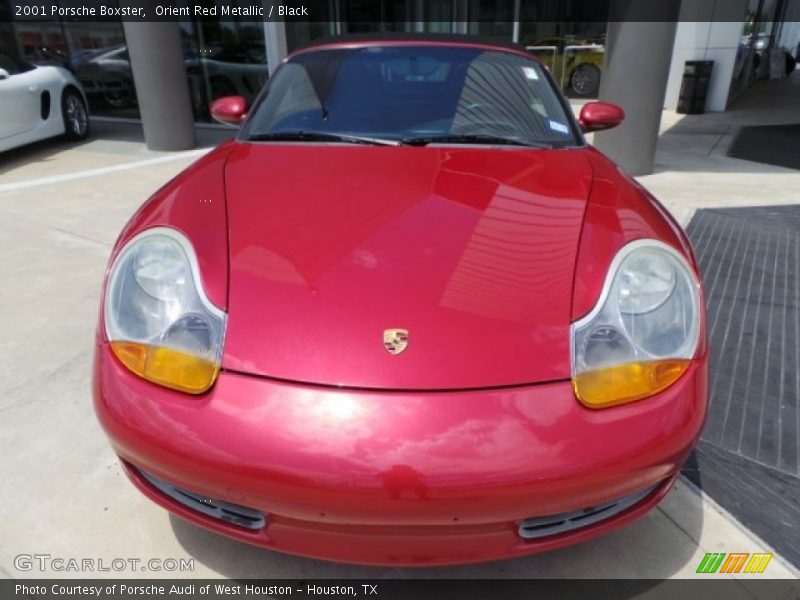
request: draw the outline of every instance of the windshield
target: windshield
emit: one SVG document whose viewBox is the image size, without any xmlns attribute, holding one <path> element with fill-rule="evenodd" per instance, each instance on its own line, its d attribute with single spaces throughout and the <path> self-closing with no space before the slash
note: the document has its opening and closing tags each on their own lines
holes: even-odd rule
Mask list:
<svg viewBox="0 0 800 600">
<path fill-rule="evenodd" d="M 331 140 L 338 135 L 348 142 L 371 140 L 377 143 L 509 143 L 523 145 L 557 147 L 577 144 L 579 139 L 563 102 L 537 61 L 509 52 L 467 47 L 387 46 L 324 49 L 302 53 L 292 58 L 281 67 L 256 105 L 241 134 L 242 139 L 317 141 Z"/>
</svg>

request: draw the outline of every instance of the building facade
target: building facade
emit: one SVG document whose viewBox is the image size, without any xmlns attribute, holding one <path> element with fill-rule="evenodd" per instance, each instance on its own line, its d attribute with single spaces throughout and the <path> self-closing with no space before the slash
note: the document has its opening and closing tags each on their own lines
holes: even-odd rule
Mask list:
<svg viewBox="0 0 800 600">
<path fill-rule="evenodd" d="M 316 20 L 267 23 L 246 18 L 208 18 L 180 17 L 176 19 L 180 34 L 185 74 L 189 87 L 194 119 L 200 122 L 209 121 L 209 103 L 217 97 L 234 94 L 252 98 L 287 52 L 314 40 L 342 34 L 370 32 L 424 32 L 473 34 L 533 46 L 549 67 L 560 70 L 565 89 L 569 90 L 571 72 L 561 68 L 567 63 L 593 63 L 600 73 L 609 0 L 334 0 L 312 0 L 306 2 Z M 94 115 L 139 118 L 138 97 L 122 22 L 80 22 L 68 20 L 49 22 L 13 21 L 11 0 L 0 0 L 0 53 L 36 64 L 54 64 L 70 67 L 83 83 Z M 554 1 L 570 20 L 555 22 L 536 22 L 536 14 Z M 588 51 L 574 47 L 589 46 Z"/>
<path fill-rule="evenodd" d="M 260 21 L 252 18 L 179 16 L 171 22 L 143 23 L 114 21 L 90 22 L 66 19 L 50 22 L 13 20 L 11 0 L 0 0 L 0 68 L 3 60 L 62 65 L 73 71 L 84 86 L 93 116 L 141 119 L 149 147 L 163 150 L 190 147 L 194 139 L 192 123 L 210 122 L 209 107 L 215 98 L 238 94 L 251 101 L 287 54 L 312 40 L 344 34 L 370 32 L 402 32 L 471 34 L 521 44 L 542 60 L 569 97 L 600 97 L 626 105 L 629 127 L 600 134 L 595 144 L 638 175 L 651 168 L 661 109 L 677 107 L 686 60 L 714 60 L 706 109 L 723 111 L 757 79 L 784 76 L 800 49 L 800 0 L 659 0 L 658 6 L 637 0 L 305 0 L 314 20 Z M 629 18 L 636 5 L 662 10 L 660 19 Z M 176 0 L 186 6 L 213 5 L 213 0 Z"/>
<path fill-rule="evenodd" d="M 234 94 L 252 98 L 287 52 L 316 39 L 340 34 L 378 31 L 458 33 L 473 34 L 521 43 L 542 59 L 568 94 L 595 97 L 603 65 L 609 0 L 571 0 L 558 2 L 558 11 L 552 10 L 553 0 L 311 0 L 315 22 L 290 21 L 274 23 L 228 18 L 224 19 L 184 17 L 177 19 L 194 120 L 209 121 L 209 103 L 217 97 Z M 676 107 L 685 60 L 715 60 L 708 109 L 723 110 L 754 81 L 768 75 L 768 48 L 782 48 L 795 55 L 800 36 L 800 0 L 725 0 L 739 5 L 742 21 L 716 21 L 717 2 L 685 2 L 677 31 L 665 101 L 668 108 Z M 92 114 L 139 119 L 138 100 L 122 22 L 14 22 L 10 0 L 0 0 L 0 51 L 37 64 L 63 64 L 77 73 L 90 99 Z M 536 20 L 539 13 L 562 13 L 569 19 L 557 22 Z M 691 20 L 693 13 L 706 20 Z M 702 7 L 706 3 L 711 8 L 704 13 Z"/>
</svg>

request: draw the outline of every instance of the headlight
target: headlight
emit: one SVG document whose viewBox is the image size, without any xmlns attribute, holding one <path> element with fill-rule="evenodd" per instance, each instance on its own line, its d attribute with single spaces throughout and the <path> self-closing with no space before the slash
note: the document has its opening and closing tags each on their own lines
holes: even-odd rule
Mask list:
<svg viewBox="0 0 800 600">
<path fill-rule="evenodd" d="M 590 313 L 572 325 L 572 360 L 573 384 L 577 398 L 587 407 L 600 408 L 635 401 L 660 392 L 673 383 L 684 373 L 697 349 L 700 327 L 700 304 L 699 283 L 682 255 L 667 245 L 654 240 L 640 240 L 625 245 L 612 262 L 598 303 Z"/>
<path fill-rule="evenodd" d="M 114 353 L 127 368 L 145 379 L 170 388 L 194 394 L 202 393 L 213 385 L 219 370 L 226 314 L 211 303 L 203 291 L 196 259 L 190 243 L 183 235 L 169 228 L 152 228 L 132 239 L 118 255 L 109 273 L 104 306 L 106 334 Z"/>
</svg>

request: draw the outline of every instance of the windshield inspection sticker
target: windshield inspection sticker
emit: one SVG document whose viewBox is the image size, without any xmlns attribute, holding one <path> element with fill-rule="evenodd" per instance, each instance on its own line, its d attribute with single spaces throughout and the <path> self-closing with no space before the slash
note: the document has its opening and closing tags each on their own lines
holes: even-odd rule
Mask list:
<svg viewBox="0 0 800 600">
<path fill-rule="evenodd" d="M 538 80 L 538 74 L 537 74 L 535 69 L 531 67 L 522 67 L 523 72 L 526 78 L 533 80 Z"/>
<path fill-rule="evenodd" d="M 561 123 L 557 122 L 553 120 L 549 120 L 548 122 L 551 129 L 556 132 L 564 134 L 569 134 L 569 128 L 565 125 Z"/>
</svg>

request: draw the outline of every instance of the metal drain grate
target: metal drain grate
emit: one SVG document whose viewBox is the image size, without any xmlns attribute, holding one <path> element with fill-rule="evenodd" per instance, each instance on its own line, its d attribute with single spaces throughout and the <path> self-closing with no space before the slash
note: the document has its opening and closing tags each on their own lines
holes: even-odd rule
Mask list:
<svg viewBox="0 0 800 600">
<path fill-rule="evenodd" d="M 540 517 L 534 517 L 523 520 L 520 524 L 518 532 L 521 537 L 527 539 L 536 539 L 583 528 L 608 519 L 620 513 L 638 503 L 654 491 L 658 485 L 605 504 L 586 508 L 575 511 Z"/>
<path fill-rule="evenodd" d="M 800 474 L 800 263 L 800 206 L 772 206 L 755 208 L 698 210 L 688 229 L 698 259 L 706 293 L 711 360 L 710 367 L 711 382 L 708 420 L 702 439 L 731 452 L 796 477 Z"/>
<path fill-rule="evenodd" d="M 687 230 L 695 249 L 705 286 L 711 351 L 710 372 L 710 404 L 706 427 L 696 451 L 683 470 L 685 475 L 796 566 L 800 566 L 800 540 L 794 524 L 800 523 L 800 205 L 697 210 Z"/>
<path fill-rule="evenodd" d="M 242 527 L 255 530 L 261 529 L 265 526 L 266 520 L 265 515 L 257 510 L 207 497 L 175 486 L 142 470 L 138 470 L 142 477 L 160 491 L 182 505 L 216 519 Z"/>
</svg>

